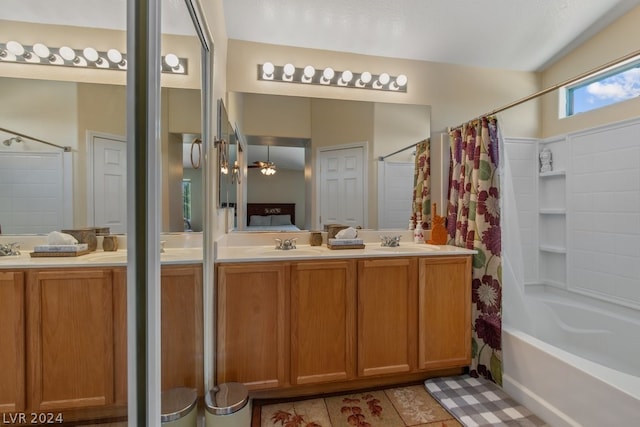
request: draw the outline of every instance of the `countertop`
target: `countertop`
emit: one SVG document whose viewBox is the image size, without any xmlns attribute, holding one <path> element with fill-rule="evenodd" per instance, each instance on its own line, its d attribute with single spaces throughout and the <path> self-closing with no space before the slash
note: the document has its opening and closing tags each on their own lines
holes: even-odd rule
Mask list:
<svg viewBox="0 0 640 427">
<path fill-rule="evenodd" d="M 127 250 L 120 250 L 108 252 L 99 250 L 75 257 L 30 257 L 30 251 L 22 250 L 20 255 L 16 256 L 4 256 L 0 257 L 0 270 L 5 269 L 27 268 L 92 267 L 119 266 L 126 266 L 127 262 Z M 161 265 L 186 264 L 193 264 L 202 263 L 203 257 L 203 253 L 202 248 L 166 248 L 164 253 L 160 254 Z"/>
<path fill-rule="evenodd" d="M 249 262 L 294 260 L 319 259 L 362 258 L 404 256 L 436 256 L 459 255 L 472 255 L 477 251 L 446 245 L 438 245 L 407 243 L 402 243 L 396 247 L 383 247 L 378 243 L 365 243 L 365 249 L 331 249 L 326 246 L 297 245 L 296 249 L 283 250 L 275 249 L 275 245 L 267 246 L 218 246 L 216 256 L 216 263 Z"/>
</svg>

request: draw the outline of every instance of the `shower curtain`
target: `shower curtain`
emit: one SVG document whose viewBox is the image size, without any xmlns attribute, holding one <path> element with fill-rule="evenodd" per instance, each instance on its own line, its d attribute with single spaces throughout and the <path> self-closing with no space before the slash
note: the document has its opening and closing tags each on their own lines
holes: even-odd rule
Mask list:
<svg viewBox="0 0 640 427">
<path fill-rule="evenodd" d="M 416 145 L 415 165 L 414 174 L 414 181 L 412 211 L 412 216 L 411 220 L 414 226 L 417 226 L 416 218 L 420 216 L 423 230 L 431 229 L 431 205 L 430 182 L 430 139 L 426 139 Z"/>
<path fill-rule="evenodd" d="M 502 363 L 501 358 L 502 286 L 501 237 L 499 200 L 500 192 L 498 169 L 499 165 L 499 136 L 497 119 L 485 117 L 452 130 L 450 136 L 451 159 L 449 177 L 449 195 L 447 224 L 449 239 L 449 244 L 478 251 L 473 257 L 472 292 L 472 361 L 470 375 L 481 376 L 502 384 Z"/>
</svg>

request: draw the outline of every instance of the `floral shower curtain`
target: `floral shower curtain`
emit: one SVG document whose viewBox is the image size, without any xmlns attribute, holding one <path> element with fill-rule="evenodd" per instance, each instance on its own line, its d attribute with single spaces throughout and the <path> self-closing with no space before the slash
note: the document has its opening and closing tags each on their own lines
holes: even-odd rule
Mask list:
<svg viewBox="0 0 640 427">
<path fill-rule="evenodd" d="M 502 384 L 501 339 L 502 313 L 502 281 L 499 173 L 499 135 L 496 118 L 485 118 L 464 125 L 450 132 L 451 157 L 449 183 L 449 196 L 447 224 L 449 239 L 449 244 L 476 250 L 477 254 L 473 256 L 472 293 L 472 362 L 470 375 L 481 376 Z"/>
<path fill-rule="evenodd" d="M 422 226 L 424 230 L 431 228 L 431 220 L 430 167 L 430 140 L 426 139 L 416 145 L 414 180 L 412 211 L 412 216 L 411 220 L 413 225 L 417 225 L 416 220 L 419 216 L 421 218 Z"/>
</svg>

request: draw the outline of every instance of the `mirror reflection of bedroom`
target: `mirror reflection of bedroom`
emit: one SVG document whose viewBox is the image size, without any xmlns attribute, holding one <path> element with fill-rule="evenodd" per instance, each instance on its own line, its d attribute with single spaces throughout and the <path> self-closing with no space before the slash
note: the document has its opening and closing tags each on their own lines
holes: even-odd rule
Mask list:
<svg viewBox="0 0 640 427">
<path fill-rule="evenodd" d="M 243 182 L 239 184 L 235 226 L 233 231 L 269 231 L 322 230 L 325 224 L 346 222 L 329 220 L 323 205 L 334 203 L 339 199 L 341 204 L 357 204 L 351 211 L 358 210 L 362 213 L 352 225 L 371 229 L 378 228 L 380 216 L 378 178 L 378 158 L 423 140 L 430 135 L 430 106 L 368 102 L 243 93 L 230 93 L 228 97 L 230 114 L 237 125 L 241 140 L 246 141 L 245 157 L 241 162 L 245 169 Z M 350 146 L 363 146 L 358 197 L 322 197 L 324 179 L 320 169 L 324 153 Z M 385 162 L 413 162 L 411 149 L 389 158 Z M 411 217 L 411 206 L 408 202 L 402 225 Z"/>
</svg>

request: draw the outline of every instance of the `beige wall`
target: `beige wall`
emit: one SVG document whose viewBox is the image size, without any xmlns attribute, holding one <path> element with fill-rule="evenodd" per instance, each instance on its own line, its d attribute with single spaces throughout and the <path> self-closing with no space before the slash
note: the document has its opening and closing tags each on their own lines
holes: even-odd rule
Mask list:
<svg viewBox="0 0 640 427">
<path fill-rule="evenodd" d="M 537 91 L 540 86 L 539 77 L 534 73 L 462 66 L 458 65 L 378 57 L 320 50 L 229 40 L 227 64 L 227 90 L 234 92 L 239 92 L 388 103 L 427 105 L 432 107 L 431 120 L 432 133 L 438 133 L 450 126 L 454 126 Z M 367 69 L 376 72 L 386 71 L 393 75 L 404 73 L 408 76 L 408 93 L 402 93 L 296 84 L 288 84 L 257 80 L 257 65 L 267 61 L 282 64 L 293 61 L 296 66 L 311 64 L 317 67 L 331 66 L 338 70 L 350 69 L 359 72 Z M 528 105 L 520 109 L 516 116 L 504 126 L 510 136 L 538 136 L 539 113 L 537 105 Z"/>
<path fill-rule="evenodd" d="M 542 82 L 544 87 L 551 87 L 623 56 L 638 50 L 640 37 L 640 6 L 638 6 L 554 64 L 542 73 Z M 548 137 L 563 134 L 573 131 L 640 116 L 640 97 L 622 102 L 614 105 L 583 113 L 567 118 L 559 119 L 559 91 L 555 91 L 542 97 L 542 137 Z"/>
</svg>

